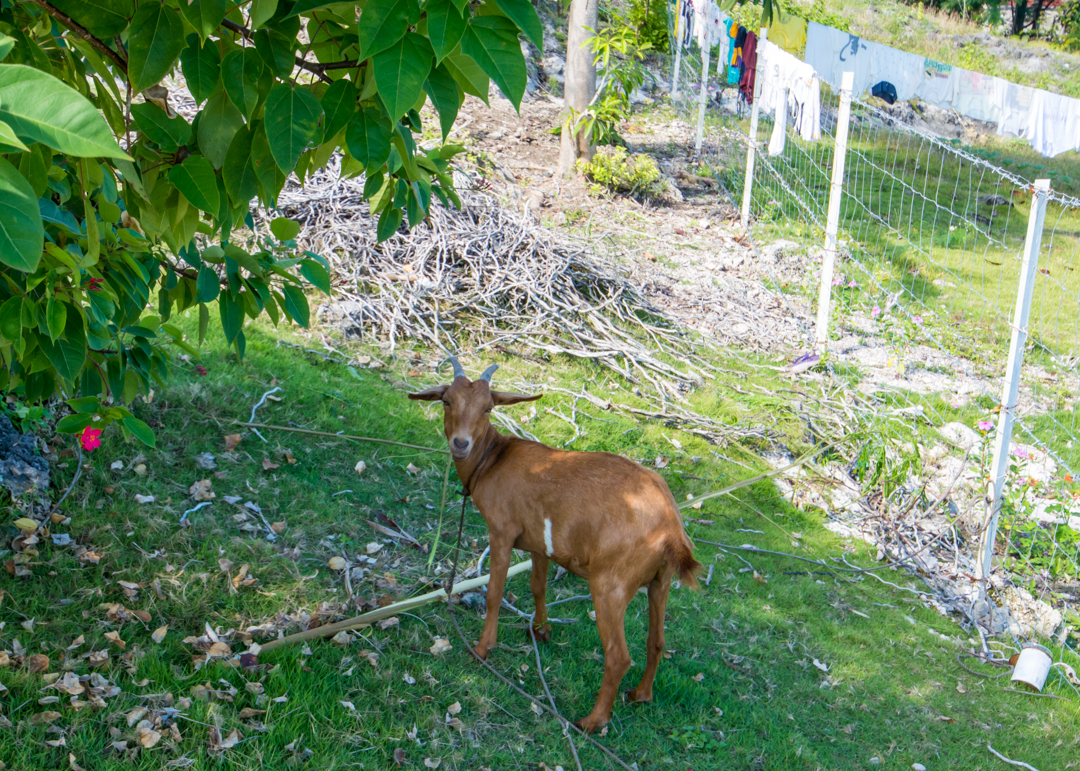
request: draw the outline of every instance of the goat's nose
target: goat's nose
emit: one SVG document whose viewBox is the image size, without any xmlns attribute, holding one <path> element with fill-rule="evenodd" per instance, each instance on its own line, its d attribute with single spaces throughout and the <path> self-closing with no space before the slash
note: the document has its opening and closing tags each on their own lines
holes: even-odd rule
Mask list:
<svg viewBox="0 0 1080 771">
<path fill-rule="evenodd" d="M 469 446 L 470 442 L 468 439 L 454 438 L 453 443 L 455 449 L 462 451 L 466 450 Z"/>
</svg>

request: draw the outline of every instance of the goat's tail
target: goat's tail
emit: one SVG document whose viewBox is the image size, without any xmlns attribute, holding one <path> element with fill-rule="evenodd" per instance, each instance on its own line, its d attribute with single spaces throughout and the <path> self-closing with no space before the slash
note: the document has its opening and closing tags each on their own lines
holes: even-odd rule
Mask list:
<svg viewBox="0 0 1080 771">
<path fill-rule="evenodd" d="M 681 533 L 676 541 L 668 540 L 665 545 L 665 556 L 669 565 L 675 568 L 682 584 L 692 589 L 698 589 L 697 573 L 702 569 L 702 565 L 693 557 L 692 545 L 685 533 Z"/>
</svg>

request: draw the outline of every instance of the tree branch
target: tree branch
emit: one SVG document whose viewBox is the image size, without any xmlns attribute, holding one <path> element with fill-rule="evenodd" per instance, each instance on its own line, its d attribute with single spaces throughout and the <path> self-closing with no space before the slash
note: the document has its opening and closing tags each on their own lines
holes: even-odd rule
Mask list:
<svg viewBox="0 0 1080 771">
<path fill-rule="evenodd" d="M 324 74 L 327 70 L 348 69 L 355 67 L 359 64 L 359 60 L 347 60 L 340 62 L 322 64 L 309 62 L 297 55 L 295 59 L 296 66 L 315 75 L 328 84 L 334 82 Z M 239 33 L 246 39 L 251 40 L 253 35 L 251 30 L 228 19 L 223 19 L 222 26 Z"/>
<path fill-rule="evenodd" d="M 109 59 L 122 71 L 127 75 L 127 65 L 123 58 L 115 51 L 107 46 L 103 41 L 91 34 L 88 30 L 45 0 L 29 0 L 48 14 L 103 54 Z"/>
</svg>

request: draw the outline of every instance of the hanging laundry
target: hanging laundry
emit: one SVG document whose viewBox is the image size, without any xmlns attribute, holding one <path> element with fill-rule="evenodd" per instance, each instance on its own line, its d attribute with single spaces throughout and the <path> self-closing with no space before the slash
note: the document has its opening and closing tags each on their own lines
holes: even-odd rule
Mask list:
<svg viewBox="0 0 1080 771">
<path fill-rule="evenodd" d="M 1010 83 L 1006 83 L 997 132 L 999 136 L 1009 135 L 1024 137 L 1028 124 L 1029 115 L 1034 92 L 1033 88 Z"/>
<path fill-rule="evenodd" d="M 681 39 L 682 48 L 689 49 L 693 40 L 694 32 L 694 21 L 695 17 L 694 4 L 693 0 L 682 0 L 683 5 L 681 11 L 682 41 Z"/>
<path fill-rule="evenodd" d="M 1074 99 L 1045 91 L 1037 88 L 1031 101 L 1028 123 L 1024 136 L 1035 150 L 1046 157 L 1054 157 L 1066 151 L 1078 149 L 1078 133 L 1080 133 L 1080 100 Z"/>
<path fill-rule="evenodd" d="M 843 72 L 850 71 L 854 73 L 853 96 L 859 96 L 872 85 L 871 60 L 867 43 L 858 37 L 811 21 L 808 26 L 804 61 L 812 66 L 822 81 L 827 83 L 835 90 L 839 90 Z"/>
<path fill-rule="evenodd" d="M 908 53 L 889 46 L 864 41 L 870 57 L 870 82 L 875 85 L 883 81 L 892 85 L 896 92 L 894 101 L 907 101 L 915 97 L 917 88 L 926 77 L 924 63 L 924 57 Z"/>
<path fill-rule="evenodd" d="M 954 91 L 952 106 L 958 113 L 976 120 L 998 122 L 1001 116 L 1007 82 L 995 77 L 957 68 L 953 68 L 957 74 L 954 78 Z"/>
<path fill-rule="evenodd" d="M 774 42 L 782 49 L 798 57 L 802 56 L 806 45 L 808 24 L 806 20 L 786 13 L 777 9 L 774 13 L 774 18 L 768 29 L 768 39 Z"/>
<path fill-rule="evenodd" d="M 708 0 L 708 6 L 706 14 L 706 21 L 709 31 L 709 37 L 708 41 L 710 49 L 721 45 L 722 41 L 726 41 L 726 28 L 722 21 L 727 17 L 721 10 L 718 4 L 712 0 Z M 718 58 L 723 58 L 723 50 L 718 51 Z"/>
<path fill-rule="evenodd" d="M 955 79 L 958 74 L 958 70 L 949 65 L 927 58 L 924 62 L 924 70 L 925 76 L 916 89 L 915 96 L 925 102 L 940 107 L 951 107 L 955 91 Z"/>
<path fill-rule="evenodd" d="M 739 83 L 739 89 L 748 104 L 753 104 L 757 59 L 757 36 L 748 30 L 743 44 L 742 63 L 742 72 Z"/>
<path fill-rule="evenodd" d="M 769 145 L 769 154 L 774 156 L 782 153 L 785 145 L 786 123 L 789 114 L 793 116 L 793 127 L 804 140 L 815 141 L 820 138 L 820 80 L 811 66 L 785 51 L 768 39 L 759 48 L 761 82 L 759 97 L 760 102 L 759 109 L 775 116 L 774 128 Z"/>
<path fill-rule="evenodd" d="M 738 85 L 742 74 L 742 46 L 746 36 L 747 30 L 736 22 L 734 22 L 730 30 L 731 40 L 730 46 L 731 54 L 728 71 L 728 85 Z"/>
<path fill-rule="evenodd" d="M 694 3 L 694 14 L 693 18 L 694 32 L 694 39 L 698 44 L 699 48 L 703 49 L 707 47 L 707 42 L 709 33 L 707 21 L 708 4 L 711 0 L 696 0 Z"/>
</svg>

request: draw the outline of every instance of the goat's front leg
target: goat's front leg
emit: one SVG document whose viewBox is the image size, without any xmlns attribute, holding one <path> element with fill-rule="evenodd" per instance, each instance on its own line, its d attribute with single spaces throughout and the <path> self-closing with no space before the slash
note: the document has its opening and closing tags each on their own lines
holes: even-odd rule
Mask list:
<svg viewBox="0 0 1080 771">
<path fill-rule="evenodd" d="M 548 557 L 541 553 L 531 552 L 532 564 L 530 586 L 534 600 L 534 616 L 531 630 L 528 630 L 531 640 L 533 636 L 539 641 L 547 642 L 551 638 L 551 626 L 548 622 L 546 603 L 546 590 L 549 561 Z"/>
<path fill-rule="evenodd" d="M 490 550 L 490 577 L 486 594 L 486 617 L 483 632 L 473 651 L 482 659 L 486 659 L 489 650 L 496 645 L 497 635 L 497 623 L 513 547 L 513 539 L 497 538 L 492 535 L 489 542 Z"/>
</svg>

